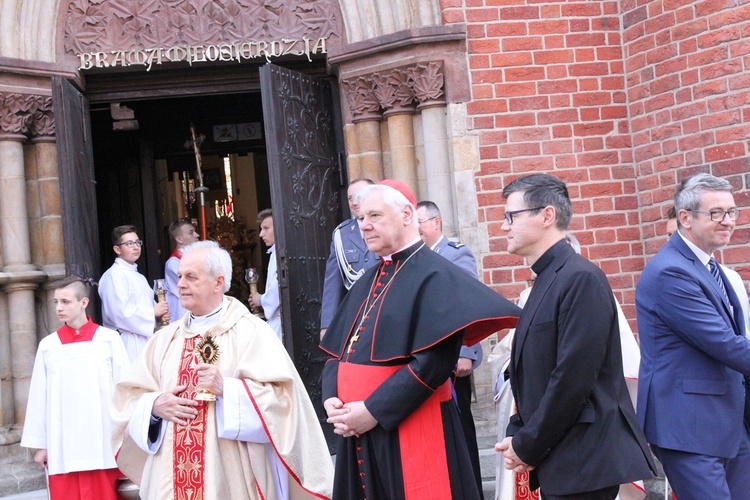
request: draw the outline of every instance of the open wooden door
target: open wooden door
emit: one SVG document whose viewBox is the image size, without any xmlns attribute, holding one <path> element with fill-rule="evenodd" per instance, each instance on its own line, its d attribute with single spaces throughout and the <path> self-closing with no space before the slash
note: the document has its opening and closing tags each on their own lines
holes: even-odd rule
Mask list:
<svg viewBox="0 0 750 500">
<path fill-rule="evenodd" d="M 99 280 L 101 272 L 97 214 L 96 191 L 88 100 L 75 87 L 62 77 L 54 76 L 52 80 L 53 100 L 58 158 L 60 190 L 66 273 Z M 94 292 L 91 296 L 89 311 L 93 318 L 98 322 L 98 294 Z"/>
<path fill-rule="evenodd" d="M 281 296 L 282 325 L 285 345 L 306 386 L 321 421 L 326 420 L 321 398 L 321 373 L 326 358 L 318 347 L 324 273 L 333 230 L 341 219 L 341 189 L 343 182 L 340 160 L 343 148 L 338 120 L 338 100 L 334 98 L 335 88 L 328 79 L 315 78 L 268 63 L 260 69 L 260 75 L 273 212 L 276 250 Z"/>
</svg>

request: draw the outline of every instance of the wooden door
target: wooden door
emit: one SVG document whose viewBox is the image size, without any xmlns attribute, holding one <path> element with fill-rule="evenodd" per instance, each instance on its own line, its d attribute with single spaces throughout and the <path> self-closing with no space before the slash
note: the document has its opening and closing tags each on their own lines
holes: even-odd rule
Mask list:
<svg viewBox="0 0 750 500">
<path fill-rule="evenodd" d="M 338 119 L 339 115 L 334 96 L 335 89 L 330 80 L 312 77 L 267 63 L 260 69 L 261 85 L 268 161 L 274 219 L 274 228 L 281 296 L 282 323 L 285 345 L 306 386 L 320 418 L 326 418 L 322 407 L 320 377 L 326 358 L 318 347 L 319 337 L 321 301 L 325 268 L 333 230 L 341 219 L 343 174 L 340 163 L 343 149 Z"/>
<path fill-rule="evenodd" d="M 70 83 L 62 77 L 54 76 L 52 80 L 53 98 L 59 171 L 60 192 L 66 273 L 97 280 L 101 276 L 96 194 L 96 182 L 94 174 L 93 152 L 91 138 L 91 126 L 88 100 Z M 91 296 L 90 314 L 98 321 L 97 304 L 98 294 L 94 292 Z"/>
</svg>

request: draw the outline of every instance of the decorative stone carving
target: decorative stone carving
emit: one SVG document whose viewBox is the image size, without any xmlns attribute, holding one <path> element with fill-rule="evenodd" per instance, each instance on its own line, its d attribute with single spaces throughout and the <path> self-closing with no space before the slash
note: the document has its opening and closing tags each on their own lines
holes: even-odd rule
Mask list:
<svg viewBox="0 0 750 500">
<path fill-rule="evenodd" d="M 65 11 L 64 49 L 68 53 L 102 52 L 191 45 L 223 44 L 251 40 L 280 40 L 285 38 L 314 39 L 325 37 L 337 41 L 340 37 L 339 7 L 337 0 L 75 0 L 70 0 Z"/>
<path fill-rule="evenodd" d="M 409 77 L 412 84 L 412 87 L 417 99 L 423 104 L 433 101 L 438 101 L 444 94 L 444 75 L 442 69 L 442 64 L 438 62 L 431 62 L 427 63 L 420 63 L 413 67 L 408 68 Z"/>
<path fill-rule="evenodd" d="M 394 108 L 402 108 L 410 106 L 414 100 L 414 93 L 410 87 L 409 76 L 406 71 L 400 69 L 396 69 L 388 74 L 375 73 L 371 76 L 375 84 L 374 95 L 378 100 L 381 107 L 387 110 Z"/>
<path fill-rule="evenodd" d="M 441 62 L 429 62 L 393 69 L 389 71 L 382 71 L 342 82 L 348 98 L 351 112 L 355 119 L 378 113 L 383 109 L 387 110 L 400 107 L 407 107 L 417 101 L 422 105 L 439 102 L 444 94 L 444 76 Z"/>
<path fill-rule="evenodd" d="M 37 106 L 35 111 L 33 114 L 33 120 L 30 125 L 30 132 L 33 138 L 48 137 L 53 137 L 55 134 L 55 127 L 52 97 L 37 96 Z"/>
<path fill-rule="evenodd" d="M 0 133 L 16 135 L 54 136 L 54 121 L 52 107 L 52 98 L 48 96 L 32 95 L 14 93 L 12 94 L 0 94 Z"/>
<path fill-rule="evenodd" d="M 380 105 L 375 93 L 375 82 L 370 78 L 359 77 L 355 79 L 343 81 L 344 88 L 347 94 L 352 114 L 356 117 L 364 117 L 379 113 L 380 109 Z"/>
</svg>

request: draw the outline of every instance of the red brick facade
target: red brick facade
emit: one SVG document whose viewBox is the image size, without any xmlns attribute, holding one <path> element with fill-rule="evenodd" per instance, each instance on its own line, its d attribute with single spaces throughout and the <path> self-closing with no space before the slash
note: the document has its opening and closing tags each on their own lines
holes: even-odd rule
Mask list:
<svg viewBox="0 0 750 500">
<path fill-rule="evenodd" d="M 505 252 L 506 243 L 501 226 L 503 207 L 502 189 L 512 178 L 532 172 L 548 172 L 568 182 L 575 213 L 571 228 L 583 245 L 583 253 L 605 271 L 627 316 L 634 322 L 634 287 L 646 261 L 665 241 L 665 218 L 678 180 L 702 171 L 726 178 L 737 188 L 735 199 L 739 207 L 750 207 L 750 162 L 748 158 L 750 120 L 750 3 L 746 0 L 631 0 L 613 1 L 441 0 L 444 23 L 467 23 L 472 100 L 468 106 L 469 128 L 479 135 L 481 163 L 476 177 L 480 222 L 487 222 L 491 252 L 483 257 L 486 282 L 508 297 L 517 297 L 530 273 L 522 260 Z M 723 260 L 750 281 L 750 209 L 741 215 L 732 245 L 723 251 Z"/>
</svg>

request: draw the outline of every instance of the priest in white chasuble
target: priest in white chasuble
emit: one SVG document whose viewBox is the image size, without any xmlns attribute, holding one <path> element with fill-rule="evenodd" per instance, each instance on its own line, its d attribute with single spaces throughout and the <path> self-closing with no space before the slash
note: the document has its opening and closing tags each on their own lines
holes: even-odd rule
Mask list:
<svg viewBox="0 0 750 500">
<path fill-rule="evenodd" d="M 212 241 L 201 241 L 185 248 L 179 267 L 178 287 L 181 303 L 190 313 L 154 334 L 128 375 L 117 386 L 113 404 L 113 447 L 119 450 L 118 465 L 140 488 L 141 499 L 290 499 L 329 498 L 332 486 L 332 465 L 323 434 L 309 397 L 289 356 L 268 324 L 253 316 L 241 302 L 224 295 L 231 284 L 231 260 L 229 254 Z M 215 395 L 215 402 L 198 400 L 207 393 Z"/>
</svg>

